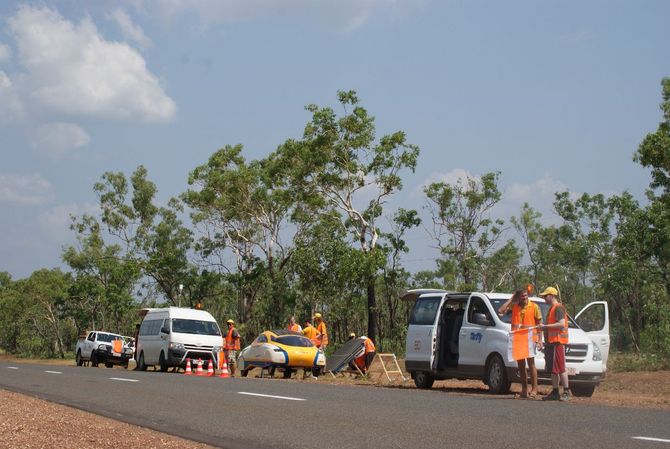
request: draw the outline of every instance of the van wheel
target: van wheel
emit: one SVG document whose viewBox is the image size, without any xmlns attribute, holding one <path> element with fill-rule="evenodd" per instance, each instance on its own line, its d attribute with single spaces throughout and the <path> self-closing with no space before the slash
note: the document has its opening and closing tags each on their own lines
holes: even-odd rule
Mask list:
<svg viewBox="0 0 670 449">
<path fill-rule="evenodd" d="M 137 366 L 138 370 L 142 371 L 146 371 L 147 369 L 147 364 L 146 366 L 144 359 L 144 355 L 142 351 L 140 354 L 140 357 Z"/>
<path fill-rule="evenodd" d="M 494 355 L 490 361 L 486 373 L 486 380 L 489 387 L 489 391 L 494 394 L 504 394 L 509 392 L 511 384 L 507 377 L 505 366 L 502 358 L 498 355 Z"/>
<path fill-rule="evenodd" d="M 76 365 L 78 366 L 82 366 L 84 362 L 81 356 L 81 350 L 78 350 L 76 356 Z"/>
<path fill-rule="evenodd" d="M 426 372 L 422 371 L 414 372 L 414 382 L 417 388 L 424 389 L 430 389 L 433 385 L 435 379 L 432 375 Z"/>
<path fill-rule="evenodd" d="M 163 354 L 162 350 L 159 359 L 160 371 L 163 372 L 167 372 L 168 368 L 167 362 L 165 359 L 164 352 Z"/>
<path fill-rule="evenodd" d="M 595 390 L 595 385 L 572 385 L 571 387 L 570 385 L 570 390 L 575 396 L 582 397 L 591 397 L 593 394 Z"/>
</svg>

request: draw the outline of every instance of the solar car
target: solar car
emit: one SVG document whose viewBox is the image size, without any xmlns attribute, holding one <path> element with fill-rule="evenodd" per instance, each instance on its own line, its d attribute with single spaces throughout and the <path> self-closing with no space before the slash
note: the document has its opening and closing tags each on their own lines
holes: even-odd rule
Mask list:
<svg viewBox="0 0 670 449">
<path fill-rule="evenodd" d="M 292 373 L 298 368 L 311 369 L 313 374 L 317 375 L 326 364 L 325 355 L 314 344 L 311 340 L 299 333 L 286 330 L 269 330 L 261 333 L 252 343 L 241 351 L 237 362 L 242 376 L 245 377 L 251 369 L 256 368 L 267 369 L 273 376 L 275 369 L 279 368 L 283 373 L 283 378 L 290 378 Z"/>
</svg>

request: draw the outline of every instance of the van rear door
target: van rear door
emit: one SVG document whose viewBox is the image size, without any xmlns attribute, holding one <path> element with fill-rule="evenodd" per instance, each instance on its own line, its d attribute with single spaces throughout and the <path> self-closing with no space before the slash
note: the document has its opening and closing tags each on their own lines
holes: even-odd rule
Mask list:
<svg viewBox="0 0 670 449">
<path fill-rule="evenodd" d="M 610 345 L 609 320 L 608 305 L 606 301 L 596 301 L 586 305 L 575 317 L 575 321 L 589 336 L 601 351 L 603 362 L 603 366 L 606 367 Z"/>
<path fill-rule="evenodd" d="M 412 291 L 413 295 L 416 299 L 410 318 L 406 342 L 406 366 L 409 371 L 422 371 L 431 372 L 434 362 L 435 357 L 436 333 L 436 322 L 438 318 L 438 313 L 446 297 L 446 292 L 442 291 L 432 291 L 428 290 L 424 292 L 418 291 Z M 412 299 L 407 293 L 402 299 Z"/>
</svg>

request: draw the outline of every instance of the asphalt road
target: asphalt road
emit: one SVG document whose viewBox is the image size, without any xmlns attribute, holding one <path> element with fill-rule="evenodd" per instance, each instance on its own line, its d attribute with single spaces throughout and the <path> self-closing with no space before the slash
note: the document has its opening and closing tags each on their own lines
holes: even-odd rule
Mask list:
<svg viewBox="0 0 670 449">
<path fill-rule="evenodd" d="M 516 400 L 501 396 L 452 394 L 440 391 L 336 385 L 268 379 L 228 379 L 187 376 L 180 374 L 85 367 L 14 364 L 1 362 L 0 367 L 0 388 L 28 394 L 162 432 L 225 448 L 403 448 L 555 448 L 578 447 L 601 448 L 670 448 L 670 416 L 667 412 L 551 402 Z"/>
</svg>

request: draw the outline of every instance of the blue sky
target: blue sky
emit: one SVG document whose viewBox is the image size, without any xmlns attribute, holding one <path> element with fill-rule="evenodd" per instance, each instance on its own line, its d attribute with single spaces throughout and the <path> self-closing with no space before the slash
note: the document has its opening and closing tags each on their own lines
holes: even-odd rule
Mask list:
<svg viewBox="0 0 670 449">
<path fill-rule="evenodd" d="M 363 105 L 376 118 L 379 135 L 400 129 L 422 150 L 417 171 L 404 174 L 405 187 L 393 206 L 422 207 L 422 184 L 500 170 L 504 199 L 496 213 L 505 217 L 516 214 L 525 200 L 543 213 L 546 223 L 552 223 L 551 203 L 555 191 L 613 194 L 627 190 L 641 198 L 649 180 L 648 172 L 632 162 L 632 156 L 643 136 L 658 126 L 661 77 L 670 76 L 668 52 L 670 1 L 536 1 L 324 0 L 225 0 L 47 1 L 1 3 L 0 11 L 0 269 L 20 278 L 39 268 L 59 266 L 62 246 L 73 243 L 68 216 L 97 210 L 92 186 L 106 170 L 130 173 L 140 164 L 146 166 L 163 202 L 187 189 L 187 174 L 225 144 L 243 143 L 247 160 L 264 157 L 287 138 L 300 136 L 309 117 L 303 106 L 312 103 L 336 107 L 336 90 L 356 89 Z M 420 229 L 409 237 L 413 250 L 404 261 L 410 270 L 431 268 L 434 257 L 426 232 Z"/>
</svg>

